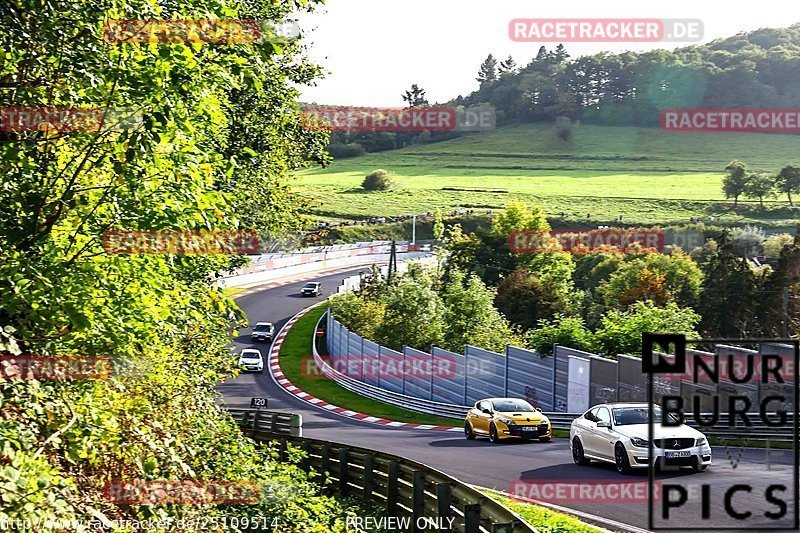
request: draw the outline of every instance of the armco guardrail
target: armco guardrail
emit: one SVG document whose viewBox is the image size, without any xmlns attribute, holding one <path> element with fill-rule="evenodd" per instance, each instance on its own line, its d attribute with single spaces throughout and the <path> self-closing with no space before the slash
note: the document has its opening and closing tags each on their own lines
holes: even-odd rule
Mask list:
<svg viewBox="0 0 800 533">
<path fill-rule="evenodd" d="M 286 413 L 255 409 L 239 408 L 226 408 L 226 409 L 241 428 L 261 432 L 267 432 L 273 434 L 278 434 L 297 437 L 302 437 L 302 416 L 298 414 Z"/>
<path fill-rule="evenodd" d="M 360 497 L 382 505 L 390 517 L 406 518 L 409 532 L 432 531 L 466 533 L 534 533 L 538 531 L 511 510 L 475 489 L 444 473 L 422 464 L 397 456 L 362 448 L 313 439 L 274 434 L 259 429 L 243 428 L 245 434 L 257 441 L 278 443 L 279 460 L 287 461 L 289 444 L 296 445 L 306 453 L 299 466 L 305 471 L 315 473 L 321 478 L 327 473 L 331 488 L 343 495 Z"/>
</svg>

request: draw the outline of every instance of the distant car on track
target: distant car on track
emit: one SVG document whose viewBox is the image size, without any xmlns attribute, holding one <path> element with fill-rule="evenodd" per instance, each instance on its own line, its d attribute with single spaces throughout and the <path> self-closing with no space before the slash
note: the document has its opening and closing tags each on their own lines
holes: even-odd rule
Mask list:
<svg viewBox="0 0 800 533">
<path fill-rule="evenodd" d="M 474 406 L 467 414 L 464 427 L 465 436 L 468 440 L 472 440 L 479 436 L 488 436 L 491 442 L 495 443 L 508 439 L 539 440 L 547 443 L 552 437 L 552 427 L 547 417 L 538 409 L 525 400 L 514 398 L 488 398 L 476 402 Z"/>
<path fill-rule="evenodd" d="M 586 465 L 595 460 L 614 464 L 619 472 L 627 473 L 636 468 L 647 468 L 649 461 L 648 422 L 649 412 L 647 403 L 608 403 L 594 406 L 572 422 L 570 432 L 570 445 L 574 462 L 579 465 Z M 695 472 L 702 472 L 711 464 L 712 456 L 711 448 L 704 434 L 686 425 L 662 426 L 661 422 L 662 412 L 660 407 L 654 406 L 654 423 L 653 460 L 657 466 L 691 466 Z"/>
<path fill-rule="evenodd" d="M 258 322 L 254 327 L 251 333 L 251 342 L 264 341 L 269 341 L 273 339 L 275 329 L 273 324 L 269 322 Z"/>
<path fill-rule="evenodd" d="M 246 371 L 263 372 L 264 368 L 264 360 L 260 350 L 249 348 L 247 349 L 243 349 L 239 357 L 239 365 L 242 371 Z"/>
<path fill-rule="evenodd" d="M 321 295 L 322 291 L 322 284 L 319 282 L 308 282 L 305 286 L 301 288 L 300 292 L 301 296 L 317 296 Z"/>
</svg>

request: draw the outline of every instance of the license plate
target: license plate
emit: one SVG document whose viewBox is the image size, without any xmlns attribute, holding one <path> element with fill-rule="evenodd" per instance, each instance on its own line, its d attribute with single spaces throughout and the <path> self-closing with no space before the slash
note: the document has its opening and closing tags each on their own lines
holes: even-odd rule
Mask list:
<svg viewBox="0 0 800 533">
<path fill-rule="evenodd" d="M 687 458 L 691 456 L 691 453 L 688 451 L 673 451 L 671 452 L 666 452 L 666 458 Z"/>
<path fill-rule="evenodd" d="M 525 431 L 535 431 L 537 428 L 534 426 L 528 426 L 526 427 L 522 427 L 522 430 Z"/>
</svg>

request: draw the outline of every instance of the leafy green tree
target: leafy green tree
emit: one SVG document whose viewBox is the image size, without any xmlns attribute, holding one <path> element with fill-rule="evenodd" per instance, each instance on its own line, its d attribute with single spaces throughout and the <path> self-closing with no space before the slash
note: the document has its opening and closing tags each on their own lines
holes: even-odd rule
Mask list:
<svg viewBox="0 0 800 533">
<path fill-rule="evenodd" d="M 733 246 L 729 234 L 725 232 L 717 242 L 717 249 L 709 254 L 707 260 L 703 263 L 704 283 L 697 306 L 702 318 L 701 326 L 704 336 L 713 337 L 741 337 L 756 336 L 760 326 L 757 312 L 758 302 L 758 294 L 763 282 L 762 276 L 751 268 L 746 258 L 737 257 L 733 252 Z"/>
<path fill-rule="evenodd" d="M 480 66 L 478 76 L 476 79 L 479 83 L 483 84 L 497 80 L 497 60 L 490 53 Z"/>
<path fill-rule="evenodd" d="M 794 339 L 800 332 L 800 242 L 795 238 L 780 249 L 777 264 L 772 265 L 772 271 L 767 273 L 760 296 L 760 302 L 757 308 L 761 326 L 759 333 L 764 336 L 777 337 L 784 337 L 784 321 L 787 321 L 785 334 Z"/>
<path fill-rule="evenodd" d="M 610 306 L 618 305 L 627 306 L 639 300 L 651 300 L 658 305 L 662 305 L 669 301 L 674 301 L 683 306 L 694 306 L 699 296 L 703 279 L 702 271 L 690 256 L 682 252 L 675 252 L 671 254 L 648 254 L 630 257 L 627 261 L 623 261 L 599 291 L 604 296 L 606 304 Z"/>
<path fill-rule="evenodd" d="M 109 479 L 243 480 L 276 490 L 247 508 L 250 516 L 270 516 L 303 530 L 343 530 L 344 505 L 324 495 L 298 467 L 277 462 L 270 452 L 244 436 L 228 414 L 217 408 L 215 386 L 238 372 L 230 351 L 231 324 L 244 316 L 209 280 L 246 262 L 244 258 L 224 255 L 144 255 L 111 253 L 102 246 L 108 229 L 136 231 L 223 231 L 247 229 L 262 235 L 292 233 L 302 228 L 302 201 L 287 186 L 293 171 L 314 162 L 325 163 L 326 133 L 308 130 L 299 117 L 296 86 L 314 79 L 320 70 L 302 56 L 302 43 L 264 39 L 246 46 L 187 42 L 140 44 L 104 43 L 103 26 L 107 19 L 215 18 L 253 19 L 278 24 L 296 10 L 310 10 L 317 2 L 290 1 L 282 3 L 186 0 L 156 3 L 142 0 L 19 0 L 2 5 L 0 20 L 0 97 L 3 107 L 89 108 L 108 119 L 89 131 L 46 129 L 0 132 L 0 326 L 2 347 L 16 352 L 45 357 L 107 357 L 113 366 L 107 380 L 0 380 L 1 521 L 170 518 L 242 518 L 241 510 L 232 506 L 163 506 L 157 510 L 105 502 L 102 485 Z M 142 118 L 123 126 L 107 109 L 129 109 Z"/>
<path fill-rule="evenodd" d="M 574 305 L 565 287 L 559 284 L 557 278 L 550 276 L 537 276 L 533 274 L 524 267 L 519 267 L 499 283 L 495 300 L 495 305 L 512 323 L 531 330 L 542 319 L 548 320 L 560 314 L 572 314 Z"/>
<path fill-rule="evenodd" d="M 444 322 L 444 348 L 456 352 L 462 352 L 467 344 L 499 352 L 503 352 L 507 344 L 522 344 L 521 338 L 515 334 L 508 321 L 493 305 L 495 291 L 486 287 L 476 275 L 466 275 L 458 270 L 450 273 L 449 279 L 443 291 L 443 299 L 445 307 Z"/>
<path fill-rule="evenodd" d="M 701 317 L 691 308 L 681 308 L 674 302 L 669 302 L 665 307 L 659 307 L 648 301 L 635 303 L 625 311 L 611 310 L 602 318 L 602 324 L 599 330 L 595 332 L 595 350 L 608 355 L 628 354 L 641 357 L 642 341 L 642 333 L 648 332 L 653 333 L 663 332 L 668 333 L 683 334 L 691 338 L 696 338 L 698 334 L 695 330 Z"/>
<path fill-rule="evenodd" d="M 738 205 L 738 199 L 745 192 L 748 180 L 747 173 L 747 168 L 744 163 L 734 160 L 727 165 L 725 169 L 726 173 L 723 179 L 723 191 L 726 198 L 734 198 L 734 206 Z"/>
<path fill-rule="evenodd" d="M 507 59 L 501 62 L 499 66 L 499 72 L 501 76 L 505 74 L 514 73 L 517 66 L 516 62 L 510 54 Z"/>
<path fill-rule="evenodd" d="M 535 206 L 530 207 L 521 200 L 511 199 L 508 202 L 504 210 L 497 214 L 492 221 L 492 230 L 495 235 L 508 239 L 512 231 L 530 230 L 537 231 L 550 231 L 550 226 L 541 207 Z"/>
<path fill-rule="evenodd" d="M 762 208 L 764 207 L 763 201 L 765 197 L 774 197 L 775 193 L 775 183 L 773 178 L 767 174 L 759 173 L 750 173 L 747 178 L 743 193 L 747 197 L 754 199 L 757 198 Z"/>
<path fill-rule="evenodd" d="M 378 300 L 367 299 L 354 292 L 348 292 L 335 296 L 331 301 L 331 311 L 334 317 L 352 331 L 359 335 L 368 339 L 374 339 L 379 326 L 383 323 L 386 311 L 384 303 Z"/>
<path fill-rule="evenodd" d="M 794 236 L 786 233 L 768 236 L 764 241 L 763 246 L 764 255 L 769 258 L 779 258 L 784 247 L 791 246 L 794 242 Z"/>
<path fill-rule="evenodd" d="M 581 317 L 559 315 L 550 320 L 543 319 L 538 321 L 536 329 L 532 330 L 529 335 L 529 346 L 543 356 L 552 356 L 554 344 L 585 351 L 590 351 L 595 346 L 592 332 L 586 328 Z"/>
<path fill-rule="evenodd" d="M 405 92 L 402 96 L 403 100 L 407 103 L 409 108 L 424 107 L 429 105 L 428 101 L 426 98 L 426 91 L 417 84 L 412 84 L 410 89 Z"/>
<path fill-rule="evenodd" d="M 789 203 L 793 206 L 792 193 L 800 194 L 800 166 L 796 165 L 788 165 L 779 172 L 775 180 L 776 188 L 787 195 Z"/>
<path fill-rule="evenodd" d="M 392 286 L 381 299 L 385 307 L 385 319 L 376 329 L 375 341 L 392 349 L 400 350 L 405 345 L 422 350 L 429 350 L 432 345 L 441 345 L 444 339 L 444 321 L 445 307 L 435 288 L 435 281 L 429 273 L 412 269 Z"/>
</svg>

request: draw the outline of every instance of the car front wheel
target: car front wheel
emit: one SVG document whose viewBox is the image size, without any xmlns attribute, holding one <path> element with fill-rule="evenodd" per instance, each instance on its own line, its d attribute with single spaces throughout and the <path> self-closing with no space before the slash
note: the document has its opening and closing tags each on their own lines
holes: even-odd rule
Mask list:
<svg viewBox="0 0 800 533">
<path fill-rule="evenodd" d="M 500 442 L 499 436 L 497 430 L 497 429 L 494 423 L 490 424 L 489 432 L 489 436 L 490 440 L 492 443 L 496 443 Z"/>
<path fill-rule="evenodd" d="M 583 466 L 588 465 L 591 461 L 585 457 L 583 448 L 580 441 L 577 437 L 573 439 L 572 448 L 572 453 L 575 464 Z"/>
<path fill-rule="evenodd" d="M 629 460 L 628 455 L 624 447 L 621 443 L 617 443 L 614 454 L 615 456 L 615 464 L 618 471 L 623 474 L 628 474 L 631 470 L 631 468 Z"/>
<path fill-rule="evenodd" d="M 473 440 L 477 437 L 476 436 L 472 429 L 471 425 L 469 422 L 465 422 L 464 430 L 465 434 L 465 438 L 468 440 Z"/>
</svg>

